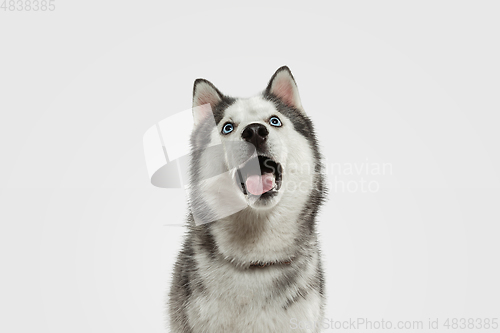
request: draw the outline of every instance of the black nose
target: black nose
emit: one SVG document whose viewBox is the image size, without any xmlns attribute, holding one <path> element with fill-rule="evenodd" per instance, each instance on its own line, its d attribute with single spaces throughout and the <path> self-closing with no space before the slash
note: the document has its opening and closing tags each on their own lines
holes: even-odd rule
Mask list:
<svg viewBox="0 0 500 333">
<path fill-rule="evenodd" d="M 256 148 L 258 148 L 262 146 L 265 142 L 269 133 L 268 129 L 263 125 L 258 123 L 254 123 L 249 125 L 243 130 L 242 134 L 242 138 L 248 142 L 252 143 Z"/>
</svg>

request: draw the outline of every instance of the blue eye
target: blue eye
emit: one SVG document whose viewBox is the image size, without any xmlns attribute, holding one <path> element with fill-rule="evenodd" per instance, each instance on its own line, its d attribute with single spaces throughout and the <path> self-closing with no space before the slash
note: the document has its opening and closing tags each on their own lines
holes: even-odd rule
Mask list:
<svg viewBox="0 0 500 333">
<path fill-rule="evenodd" d="M 278 127 L 282 126 L 282 124 L 279 118 L 275 116 L 274 116 L 270 118 L 269 123 L 273 126 Z"/>
<path fill-rule="evenodd" d="M 222 129 L 222 133 L 224 134 L 228 134 L 231 133 L 234 129 L 234 128 L 233 124 L 230 123 L 226 123 L 226 125 L 225 123 Z"/>
</svg>

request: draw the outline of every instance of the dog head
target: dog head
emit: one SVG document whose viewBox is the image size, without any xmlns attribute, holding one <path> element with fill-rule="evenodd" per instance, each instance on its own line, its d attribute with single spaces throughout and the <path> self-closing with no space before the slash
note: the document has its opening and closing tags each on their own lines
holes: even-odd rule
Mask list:
<svg viewBox="0 0 500 333">
<path fill-rule="evenodd" d="M 303 205 L 319 181 L 316 176 L 319 171 L 319 155 L 312 125 L 302 106 L 296 83 L 288 67 L 284 66 L 275 72 L 262 94 L 249 98 L 234 98 L 224 95 L 209 81 L 202 79 L 195 80 L 193 96 L 193 115 L 195 125 L 191 140 L 192 148 L 191 180 L 194 184 L 191 193 L 191 205 L 196 207 L 199 215 L 205 215 L 203 221 L 212 221 L 223 215 L 227 216 L 238 211 L 248 208 L 261 214 L 279 207 L 285 210 L 289 208 Z"/>
</svg>

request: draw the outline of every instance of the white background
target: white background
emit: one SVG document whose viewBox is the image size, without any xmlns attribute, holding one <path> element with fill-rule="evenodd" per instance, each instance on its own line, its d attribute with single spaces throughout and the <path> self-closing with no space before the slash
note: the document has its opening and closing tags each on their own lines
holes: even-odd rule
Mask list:
<svg viewBox="0 0 500 333">
<path fill-rule="evenodd" d="M 340 180 L 375 180 L 381 187 L 375 194 L 332 190 L 318 220 L 325 264 L 328 298 L 327 317 L 339 320 L 362 317 L 372 320 L 422 320 L 453 317 L 480 318 L 500 317 L 499 227 L 499 171 L 500 5 L 497 1 L 349 1 L 300 5 L 254 1 L 241 5 L 230 2 L 171 3 L 166 1 L 57 1 L 54 12 L 0 12 L 0 264 L 0 332 L 165 332 L 164 304 L 174 260 L 180 246 L 184 228 L 164 225 L 182 222 L 187 211 L 182 190 L 154 188 L 149 182 L 142 147 L 142 134 L 157 121 L 190 107 L 193 81 L 200 76 L 208 79 L 228 95 L 247 97 L 261 91 L 278 66 L 289 65 L 298 83 L 303 105 L 314 121 L 327 163 L 391 163 L 394 172 L 380 176 L 338 175 Z"/>
</svg>

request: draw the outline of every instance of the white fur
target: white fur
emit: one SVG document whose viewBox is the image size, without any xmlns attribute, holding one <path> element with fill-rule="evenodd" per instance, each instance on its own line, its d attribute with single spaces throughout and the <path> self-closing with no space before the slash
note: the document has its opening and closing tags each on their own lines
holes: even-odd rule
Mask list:
<svg viewBox="0 0 500 333">
<path fill-rule="evenodd" d="M 189 305 L 189 321 L 196 332 L 214 333 L 227 332 L 278 333 L 301 332 L 318 332 L 318 330 L 306 330 L 291 329 L 293 321 L 306 323 L 320 322 L 321 318 L 320 308 L 321 298 L 317 291 L 308 293 L 306 299 L 301 299 L 293 304 L 287 310 L 283 309 L 283 304 L 294 295 L 298 288 L 307 288 L 310 282 L 308 278 L 314 275 L 314 270 L 319 256 L 315 252 L 313 261 L 309 267 L 309 271 L 304 271 L 296 283 L 297 289 L 292 289 L 288 293 L 277 295 L 274 289 L 273 280 L 280 275 L 280 267 L 269 267 L 262 270 L 242 271 L 236 269 L 234 265 L 228 263 L 218 266 L 209 265 L 209 259 L 198 254 L 196 258 L 200 268 L 200 272 L 205 278 L 206 287 L 213 292 L 205 296 L 200 294 L 192 298 L 196 301 Z"/>
<path fill-rule="evenodd" d="M 294 241 L 298 235 L 297 218 L 312 190 L 313 176 L 313 153 L 309 142 L 295 130 L 291 121 L 277 111 L 272 103 L 258 96 L 237 101 L 226 110 L 224 118 L 219 122 L 218 127 L 213 129 L 211 146 L 220 139 L 223 143 L 234 140 L 241 140 L 241 133 L 248 124 L 259 123 L 267 127 L 269 131 L 267 146 L 272 158 L 283 165 L 283 184 L 278 195 L 274 197 L 273 201 L 263 206 L 248 200 L 234 184 L 229 196 L 234 195 L 233 202 L 242 203 L 246 208 L 231 216 L 223 218 L 211 226 L 218 248 L 227 261 L 215 264 L 200 250 L 195 249 L 195 258 L 209 295 L 198 294 L 188 306 L 189 321 L 195 332 L 237 332 L 286 333 L 300 331 L 291 329 L 292 317 L 298 322 L 313 322 L 321 320 L 321 297 L 315 289 L 286 309 L 282 308 L 287 300 L 295 296 L 298 289 L 308 289 L 315 274 L 319 253 L 311 253 L 312 260 L 301 274 L 295 284 L 295 288 L 289 289 L 287 294 L 277 295 L 273 282 L 282 275 L 283 267 L 273 266 L 263 269 L 243 270 L 238 267 L 257 261 L 267 262 L 288 260 L 293 257 Z M 209 204 L 217 212 L 227 211 L 228 201 L 221 198 L 220 186 L 227 187 L 230 177 L 221 181 L 205 181 L 201 189 L 204 198 L 211 198 Z M 207 172 L 215 170 L 219 171 L 227 169 L 227 156 L 215 156 L 203 155 L 200 170 Z M 232 133 L 221 137 L 219 133 L 227 121 L 234 123 L 236 127 Z M 269 125 L 268 121 L 271 116 L 279 116 L 283 126 L 278 128 Z M 300 189 L 292 190 L 293 184 L 300 185 Z M 306 329 L 301 332 L 318 332 Z"/>
</svg>

